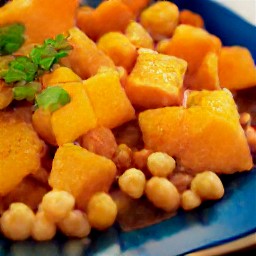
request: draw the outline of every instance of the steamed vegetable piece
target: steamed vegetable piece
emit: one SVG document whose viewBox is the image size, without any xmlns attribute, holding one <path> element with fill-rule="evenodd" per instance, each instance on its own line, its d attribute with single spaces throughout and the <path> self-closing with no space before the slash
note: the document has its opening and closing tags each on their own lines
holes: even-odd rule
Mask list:
<svg viewBox="0 0 256 256">
<path fill-rule="evenodd" d="M 84 87 L 82 83 L 76 83 L 66 83 L 59 86 L 68 93 L 70 98 L 70 102 L 63 107 L 54 112 L 51 117 L 51 123 L 53 131 L 59 146 L 69 142 L 73 142 L 79 137 L 87 132 L 91 129 L 95 128 L 97 124 L 97 121 L 95 112 Z M 49 87 L 46 89 L 55 88 L 53 87 Z"/>
<path fill-rule="evenodd" d="M 120 66 L 124 67 L 129 73 L 132 68 L 135 62 L 137 55 L 136 48 L 129 40 L 124 34 L 117 32 L 110 32 L 105 34 L 98 40 L 97 44 L 98 48 L 104 52 L 106 54 L 112 59 L 116 66 Z"/>
<path fill-rule="evenodd" d="M 106 67 L 110 68 L 115 69 L 115 66 L 112 60 L 108 56 L 98 49 L 95 43 L 90 39 L 89 39 L 87 35 L 77 28 L 71 28 L 69 32 L 68 42 L 73 46 L 73 50 L 72 50 L 67 58 L 63 59 L 62 63 L 66 66 L 70 67 L 73 71 L 83 79 L 86 79 L 96 74 L 102 67 Z"/>
<path fill-rule="evenodd" d="M 101 191 L 108 192 L 116 174 L 116 167 L 114 163 L 110 160 L 104 157 L 97 155 L 86 150 L 78 146 L 71 144 L 66 144 L 63 146 L 59 147 L 55 155 L 49 181 L 50 186 L 55 189 L 65 190 L 71 193 L 76 199 L 79 208 L 85 209 L 89 199 L 94 194 Z"/>
<path fill-rule="evenodd" d="M 85 11 L 86 12 L 80 11 L 78 17 L 77 25 L 84 33 L 88 35 L 91 39 L 96 40 L 106 33 L 113 31 L 118 31 L 123 32 L 130 21 L 130 20 L 134 19 L 134 15 L 132 11 L 128 6 L 124 4 L 122 0 L 113 0 L 109 1 L 103 1 L 99 4 L 97 8 L 91 12 Z"/>
<path fill-rule="evenodd" d="M 230 89 L 231 90 L 238 90 L 247 88 L 252 87 L 256 85 L 256 69 L 253 58 L 252 58 L 251 54 L 247 49 L 243 47 L 234 46 L 232 47 L 222 47 L 219 58 L 219 71 L 220 83 L 221 87 Z"/>
<path fill-rule="evenodd" d="M 76 10 L 78 6 L 79 2 L 78 0 L 72 0 L 66 1 L 64 5 L 62 0 L 43 1 L 39 0 L 14 0 L 7 3 L 7 4 L 0 8 L 0 26 L 3 25 L 15 23 L 20 23 L 24 25 L 26 29 L 25 32 L 26 40 L 25 44 L 38 43 L 42 43 L 46 38 L 50 38 L 54 37 L 59 34 L 65 32 L 69 29 L 74 26 Z"/>
<path fill-rule="evenodd" d="M 201 172 L 207 170 L 211 170 L 217 173 L 225 173 L 229 174 L 238 171 L 250 170 L 253 166 L 252 159 L 244 132 L 241 127 L 239 121 L 239 117 L 235 103 L 229 91 L 224 90 L 222 91 L 205 91 L 199 92 L 195 91 L 190 93 L 187 100 L 187 107 L 165 108 L 154 110 L 149 110 L 141 113 L 139 117 L 140 128 L 141 127 L 146 148 L 158 151 L 166 152 L 172 156 L 175 156 L 185 168 L 189 168 L 194 172 Z"/>
<path fill-rule="evenodd" d="M 83 82 L 85 88 L 91 103 L 94 111 L 97 118 L 98 124 L 106 127 L 111 129 L 121 125 L 135 118 L 135 111 L 124 91 L 122 87 L 120 82 L 118 73 L 116 71 L 108 70 L 108 71 L 100 73 Z"/>
<path fill-rule="evenodd" d="M 202 62 L 207 54 L 211 52 L 214 53 L 219 54 L 221 49 L 221 43 L 220 39 L 215 36 L 210 34 L 206 31 L 200 28 L 198 28 L 188 25 L 179 25 L 176 29 L 172 38 L 168 42 L 165 46 L 163 53 L 183 59 L 188 62 L 188 71 L 185 77 L 185 85 L 189 87 L 192 86 L 196 86 L 197 81 L 195 79 L 195 74 L 199 69 Z M 199 89 L 205 89 L 203 87 Z"/>
<path fill-rule="evenodd" d="M 151 50 L 141 49 L 134 68 L 128 78 L 127 84 L 125 88 L 127 94 L 131 102 L 135 105 L 147 108 L 163 107 L 166 106 L 176 105 L 180 104 L 182 91 L 183 79 L 187 66 L 186 61 L 175 57 L 159 54 L 156 52 Z"/>
<path fill-rule="evenodd" d="M 24 25 L 17 23 L 8 25 L 2 26 L 0 26 L 0 55 L 6 55 L 11 54 L 16 51 L 21 47 L 25 40 L 24 37 L 24 33 L 25 29 Z"/>
<path fill-rule="evenodd" d="M 23 178 L 29 174 L 37 171 L 40 166 L 40 162 L 44 146 L 44 143 L 40 140 L 30 124 L 21 119 L 14 111 L 4 112 L 0 111 L 0 143 L 1 147 L 0 152 L 0 195 L 5 195 L 11 191 L 20 183 Z"/>
</svg>

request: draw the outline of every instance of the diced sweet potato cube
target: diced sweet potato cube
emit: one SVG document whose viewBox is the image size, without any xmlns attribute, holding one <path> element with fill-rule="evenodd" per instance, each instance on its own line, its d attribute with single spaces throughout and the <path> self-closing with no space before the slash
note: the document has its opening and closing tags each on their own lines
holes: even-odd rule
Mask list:
<svg viewBox="0 0 256 256">
<path fill-rule="evenodd" d="M 156 51 L 160 53 L 165 54 L 167 48 L 171 39 L 164 39 L 158 42 L 156 47 Z"/>
<path fill-rule="evenodd" d="M 112 159 L 113 156 L 117 148 L 117 144 L 114 136 L 111 130 L 107 128 L 103 127 L 97 127 L 84 134 L 81 138 L 81 146 L 94 153 L 103 156 L 107 158 Z"/>
<path fill-rule="evenodd" d="M 45 88 L 52 85 L 56 85 L 64 83 L 73 82 L 80 82 L 82 81 L 80 77 L 73 72 L 70 68 L 64 67 L 60 67 L 56 69 L 53 72 L 44 74 L 42 77 L 42 83 L 44 88 Z"/>
<path fill-rule="evenodd" d="M 57 141 L 58 145 L 62 145 L 68 142 L 72 142 L 85 133 L 91 129 L 96 127 L 97 123 L 97 120 L 91 104 L 86 92 L 82 83 L 67 83 L 60 86 L 67 91 L 71 98 L 71 102 L 54 112 L 53 113 L 51 119 L 52 128 Z"/>
<path fill-rule="evenodd" d="M 117 72 L 109 71 L 108 72 L 100 73 L 84 82 L 85 87 L 94 110 L 98 121 L 99 125 L 112 129 L 113 128 L 121 125 L 124 123 L 129 121 L 135 117 L 135 112 L 132 106 L 123 89 L 119 80 L 119 76 Z"/>
<path fill-rule="evenodd" d="M 185 60 L 188 62 L 188 75 L 194 74 L 198 69 L 206 55 L 210 52 L 214 53 L 219 54 L 221 47 L 221 41 L 216 37 L 210 34 L 206 31 L 202 29 L 187 25 L 179 25 L 176 29 L 174 34 L 168 45 L 165 49 L 164 54 L 172 55 Z"/>
<path fill-rule="evenodd" d="M 74 26 L 75 16 L 77 6 L 78 8 L 79 0 L 72 0 L 66 1 L 64 5 L 62 0 L 41 1 L 39 0 L 14 0 L 10 1 L 0 9 L 0 25 L 10 24 L 15 22 L 19 22 L 25 25 L 26 29 L 26 44 L 35 43 L 42 43 L 44 39 L 53 37 L 58 34 L 66 32 L 69 29 Z"/>
<path fill-rule="evenodd" d="M 218 72 L 218 57 L 216 53 L 210 52 L 204 58 L 197 72 L 192 76 L 187 76 L 185 80 L 185 84 L 189 89 L 198 90 L 206 89 L 207 90 L 216 90 L 220 89 L 220 84 Z"/>
<path fill-rule="evenodd" d="M 110 160 L 104 157 L 97 155 L 86 150 L 78 146 L 71 144 L 66 144 L 58 149 L 55 155 L 52 169 L 49 180 L 49 183 L 52 188 L 57 189 L 64 190 L 72 193 L 75 198 L 79 208 L 85 209 L 88 201 L 93 194 L 97 192 L 102 191 L 107 192 L 111 185 L 114 180 L 116 173 L 116 167 L 114 163 Z"/>
<path fill-rule="evenodd" d="M 128 78 L 127 84 L 125 88 L 128 96 L 132 103 L 132 104 L 143 107 L 148 108 L 165 107 L 163 106 L 178 105 L 180 102 L 184 75 L 186 70 L 187 64 L 184 60 L 174 57 L 166 55 L 158 54 L 154 51 L 141 49 L 134 68 Z"/>
<path fill-rule="evenodd" d="M 54 134 L 53 131 L 51 121 L 51 114 L 48 110 L 44 110 L 39 108 L 34 113 L 32 117 L 32 123 L 34 128 L 40 137 L 47 142 L 52 145 L 57 145 L 56 139 Z"/>
<path fill-rule="evenodd" d="M 187 108 L 181 107 L 172 107 L 146 111 L 140 114 L 139 121 L 146 147 L 155 151 L 162 151 L 176 157 L 182 166 L 196 172 L 201 172 L 206 170 L 210 170 L 219 173 L 233 173 L 239 171 L 250 170 L 253 166 L 252 159 L 244 132 L 241 127 L 239 121 L 239 117 L 235 103 L 230 92 L 218 90 L 220 91 L 209 91 L 193 92 L 188 96 L 187 103 Z"/>
<path fill-rule="evenodd" d="M 76 23 L 77 27 L 83 31 L 89 38 L 95 38 L 94 21 L 94 9 L 88 6 L 83 6 L 77 9 L 77 17 Z"/>
<path fill-rule="evenodd" d="M 161 39 L 166 38 L 171 37 L 175 29 L 178 24 L 179 18 L 179 11 L 178 7 L 174 4 L 170 2 L 166 1 L 158 1 L 146 9 L 142 12 L 140 17 L 140 21 L 143 27 L 146 28 L 153 38 L 155 40 L 163 40 Z"/>
<path fill-rule="evenodd" d="M 26 178 L 20 183 L 9 193 L 3 198 L 2 198 L 4 205 L 5 209 L 9 209 L 8 208 L 11 203 L 17 202 L 21 202 L 25 204 L 31 208 L 33 210 L 37 210 L 39 204 L 40 204 L 43 197 L 48 191 L 48 189 L 37 182 L 33 179 L 29 177 L 27 178 Z"/>
<path fill-rule="evenodd" d="M 70 35 L 68 38 L 69 43 L 73 46 L 73 50 L 70 53 L 66 58 L 62 59 L 63 64 L 71 68 L 79 76 L 83 79 L 85 79 L 97 74 L 100 68 L 104 67 L 115 68 L 113 61 L 104 53 L 100 50 L 98 48 L 94 42 L 90 39 L 81 31 L 77 27 L 69 30 Z"/>
<path fill-rule="evenodd" d="M 125 33 L 125 34 L 132 44 L 138 48 L 144 48 L 153 49 L 154 47 L 154 43 L 152 38 L 149 34 L 143 27 L 140 23 L 133 21 L 131 21 L 127 27 Z"/>
<path fill-rule="evenodd" d="M 189 143 L 186 144 L 186 149 L 183 149 L 180 156 L 182 165 L 197 172 L 201 172 L 206 170 L 210 170 L 219 173 L 232 173 L 239 171 L 250 170 L 253 166 L 252 159 L 246 138 L 243 130 L 239 122 L 239 116 L 236 105 L 230 92 L 226 91 L 204 91 L 202 92 L 193 92 L 188 98 L 189 107 L 185 116 L 183 125 L 184 133 L 183 135 Z"/>
<path fill-rule="evenodd" d="M 185 147 L 184 143 L 182 131 L 182 125 L 185 113 L 185 109 L 181 107 L 167 107 L 153 110 L 149 110 L 142 112 L 139 116 L 139 123 L 143 136 L 143 140 L 147 149 L 151 149 L 155 151 L 164 152 L 168 153 L 171 156 L 180 156 L 181 147 Z"/>
<path fill-rule="evenodd" d="M 0 80 L 0 110 L 4 109 L 5 108 L 12 102 L 13 98 L 13 91 L 11 87 L 6 85 L 4 81 Z"/>
<path fill-rule="evenodd" d="M 256 85 L 256 70 L 254 62 L 250 52 L 246 48 L 242 47 L 235 46 L 233 47 L 223 47 L 220 54 L 219 61 L 219 71 L 220 83 L 221 87 L 230 89 L 231 90 L 236 90 L 248 88 Z"/>
<path fill-rule="evenodd" d="M 131 0 L 120 0 L 129 7 L 135 15 L 137 15 L 149 4 L 150 0 L 135 0 L 137 1 Z"/>
<path fill-rule="evenodd" d="M 112 59 L 116 66 L 121 66 L 125 68 L 126 70 L 130 71 L 132 68 L 135 62 L 137 54 L 136 49 L 136 48 L 129 40 L 124 34 L 117 32 L 109 32 L 102 36 L 99 40 L 97 44 L 98 48 L 101 50 L 106 54 Z"/>
<path fill-rule="evenodd" d="M 189 25 L 196 27 L 203 28 L 204 26 L 204 21 L 202 17 L 200 15 L 189 10 L 182 10 L 180 13 L 179 20 L 180 24 L 184 24 Z"/>
<path fill-rule="evenodd" d="M 134 15 L 131 9 L 120 0 L 112 0 L 110 1 L 103 1 L 92 13 L 88 12 L 84 12 L 80 11 L 79 17 L 79 21 L 78 26 L 86 33 L 88 33 L 88 36 L 94 40 L 96 40 L 106 33 L 113 31 L 118 31 L 123 32 L 130 20 L 134 19 Z"/>
<path fill-rule="evenodd" d="M 0 153 L 0 194 L 1 196 L 5 195 L 11 191 L 15 186 L 19 184 L 24 177 L 31 173 L 35 172 L 40 167 L 40 163 L 41 157 L 43 153 L 44 146 L 43 142 L 39 139 L 32 126 L 24 121 L 17 115 L 13 112 L 0 112 L 0 146 L 1 144 Z"/>
</svg>

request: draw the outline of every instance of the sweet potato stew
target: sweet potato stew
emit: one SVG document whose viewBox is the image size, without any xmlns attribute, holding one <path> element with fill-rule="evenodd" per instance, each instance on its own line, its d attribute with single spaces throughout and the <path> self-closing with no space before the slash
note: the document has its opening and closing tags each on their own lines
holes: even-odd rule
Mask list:
<svg viewBox="0 0 256 256">
<path fill-rule="evenodd" d="M 78 0 L 53 0 L 49 1 L 31 0 L 10 0 L 0 8 L 0 188 L 1 232 L 10 240 L 24 240 L 30 237 L 39 241 L 52 239 L 58 230 L 67 236 L 80 238 L 89 236 L 91 229 L 105 230 L 117 222 L 125 231 L 144 227 L 172 217 L 180 207 L 187 212 L 198 207 L 207 200 L 222 200 L 224 189 L 220 175 L 252 170 L 253 166 L 252 154 L 256 151 L 256 134 L 251 113 L 239 96 L 240 92 L 246 92 L 256 85 L 256 71 L 254 61 L 249 51 L 241 46 L 224 47 L 219 38 L 204 30 L 204 21 L 201 16 L 188 10 L 179 10 L 175 4 L 167 1 L 159 1 L 148 7 L 150 0 L 105 0 L 95 9 L 88 6 L 80 6 Z"/>
</svg>

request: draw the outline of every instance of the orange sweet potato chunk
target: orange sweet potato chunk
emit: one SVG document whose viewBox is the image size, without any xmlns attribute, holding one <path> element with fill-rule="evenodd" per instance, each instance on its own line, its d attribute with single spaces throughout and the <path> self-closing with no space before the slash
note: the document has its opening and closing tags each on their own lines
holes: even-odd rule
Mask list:
<svg viewBox="0 0 256 256">
<path fill-rule="evenodd" d="M 179 25 L 176 29 L 174 34 L 172 38 L 169 42 L 165 49 L 164 54 L 172 55 L 185 60 L 188 62 L 188 71 L 187 73 L 189 76 L 194 74 L 197 71 L 206 55 L 210 52 L 214 53 L 219 54 L 221 47 L 221 41 L 216 37 L 210 34 L 206 31 L 200 28 L 198 28 L 188 25 Z"/>
<path fill-rule="evenodd" d="M 19 184 L 24 177 L 31 173 L 36 172 L 40 165 L 41 157 L 43 153 L 44 146 L 43 142 L 39 139 L 32 126 L 24 121 L 17 115 L 13 112 L 0 112 L 0 181 L 0 194 L 1 196 L 5 195 L 11 191 L 15 186 Z"/>
<path fill-rule="evenodd" d="M 182 24 L 190 25 L 196 27 L 203 28 L 204 26 L 204 21 L 202 17 L 200 15 L 189 10 L 182 10 L 180 13 L 179 19 L 179 23 Z"/>
<path fill-rule="evenodd" d="M 94 21 L 94 9 L 88 6 L 82 6 L 77 9 L 77 13 L 76 22 L 77 27 L 83 31 L 89 38 L 95 38 Z"/>
<path fill-rule="evenodd" d="M 25 25 L 26 29 L 26 43 L 41 43 L 44 39 L 56 36 L 58 34 L 66 32 L 69 29 L 74 26 L 75 16 L 77 6 L 78 8 L 79 0 L 74 0 L 66 1 L 64 5 L 62 0 L 40 1 L 42 0 L 14 0 L 10 1 L 0 9 L 0 26 L 10 23 L 19 22 Z"/>
<path fill-rule="evenodd" d="M 73 46 L 73 50 L 71 52 L 68 57 L 64 58 L 63 63 L 64 65 L 69 67 L 79 76 L 83 79 L 85 79 L 97 74 L 100 68 L 104 67 L 115 68 L 113 61 L 104 53 L 100 50 L 98 48 L 94 42 L 85 35 L 82 31 L 77 28 L 73 28 L 69 30 L 70 35 L 68 39 L 69 43 Z"/>
<path fill-rule="evenodd" d="M 181 147 L 185 146 L 185 142 L 183 139 L 182 129 L 182 125 L 185 113 L 185 109 L 182 107 L 166 107 L 153 110 L 148 110 L 143 112 L 139 114 L 139 123 L 143 136 L 143 140 L 147 149 L 152 149 L 155 151 L 165 152 L 172 156 L 179 156 L 181 151 Z"/>
<path fill-rule="evenodd" d="M 58 149 L 54 157 L 52 169 L 50 174 L 49 183 L 52 188 L 57 189 L 64 190 L 72 193 L 75 198 L 79 208 L 85 209 L 88 201 L 93 194 L 100 191 L 108 192 L 111 185 L 114 180 L 116 173 L 116 167 L 114 163 L 110 160 L 104 157 L 97 155 L 86 150 L 78 146 L 71 144 L 66 144 Z"/>
<path fill-rule="evenodd" d="M 137 1 L 131 0 L 120 0 L 131 9 L 135 15 L 137 15 L 146 7 L 147 7 L 150 2 L 150 0 L 135 0 Z"/>
<path fill-rule="evenodd" d="M 130 21 L 130 20 L 134 19 L 134 15 L 131 9 L 120 0 L 110 0 L 108 1 L 103 1 L 96 9 L 92 11 L 88 10 L 82 11 L 84 10 L 79 11 L 78 27 L 86 33 L 88 33 L 88 36 L 94 40 L 98 39 L 103 35 L 108 32 L 114 31 L 118 31 L 123 32 Z"/>
<path fill-rule="evenodd" d="M 52 145 L 57 145 L 56 139 L 54 134 L 53 131 L 51 123 L 51 114 L 49 111 L 41 109 L 37 109 L 33 114 L 32 119 L 32 123 L 35 130 L 42 139 L 48 143 Z"/>
<path fill-rule="evenodd" d="M 106 72 L 100 73 L 84 82 L 85 87 L 90 100 L 92 104 L 94 110 L 97 117 L 98 123 L 100 125 L 111 129 L 121 125 L 126 122 L 131 121 L 135 116 L 135 112 L 121 85 L 119 78 L 119 74 L 117 72 L 110 71 Z"/>
<path fill-rule="evenodd" d="M 153 4 L 142 12 L 140 17 L 140 21 L 143 27 L 150 33 L 154 40 L 158 41 L 167 38 L 171 37 L 175 29 L 178 24 L 179 18 L 179 11 L 178 7 L 174 4 L 170 2 L 166 1 L 159 1 Z"/>
<path fill-rule="evenodd" d="M 42 77 L 42 83 L 44 88 L 49 87 L 47 86 L 55 85 L 63 83 L 74 82 L 82 82 L 81 78 L 70 69 L 66 67 L 60 67 L 56 69 L 53 72 L 44 74 Z"/>
<path fill-rule="evenodd" d="M 173 105 L 177 105 L 181 102 L 181 97 L 183 81 L 183 77 L 187 67 L 187 63 L 183 60 L 171 56 L 159 54 L 156 52 L 149 50 L 141 49 L 135 66 L 128 78 L 128 80 L 125 88 L 128 96 L 132 103 L 132 104 L 146 108 L 153 108 Z"/>
<path fill-rule="evenodd" d="M 186 167 L 198 172 L 209 170 L 219 173 L 225 173 L 229 174 L 239 171 L 250 170 L 253 166 L 252 159 L 247 141 L 243 130 L 239 122 L 239 116 L 236 105 L 233 99 L 232 95 L 229 91 L 223 90 L 225 91 L 213 91 L 193 92 L 188 98 L 189 107 L 186 113 L 183 125 L 184 132 L 184 136 L 189 143 L 187 143 L 186 148 L 181 151 L 181 164 Z"/>
<path fill-rule="evenodd" d="M 67 83 L 60 86 L 67 91 L 71 98 L 71 102 L 59 109 L 52 114 L 51 121 L 53 132 L 56 138 L 58 145 L 62 145 L 66 143 L 75 141 L 77 138 L 91 129 L 97 127 L 97 120 L 91 104 L 86 92 L 82 83 Z"/>
<path fill-rule="evenodd" d="M 187 76 L 186 79 L 185 83 L 190 89 L 195 90 L 200 90 L 204 89 L 209 90 L 216 90 L 220 89 L 220 84 L 218 72 L 218 56 L 215 54 L 217 53 L 209 52 L 204 58 L 197 72 L 192 76 Z"/>
<path fill-rule="evenodd" d="M 144 142 L 147 148 L 153 150 L 166 152 L 177 158 L 181 165 L 195 172 L 201 172 L 206 170 L 210 170 L 219 173 L 233 173 L 239 171 L 250 170 L 253 166 L 252 159 L 244 133 L 239 122 L 239 115 L 234 101 L 230 92 L 226 91 L 194 91 L 188 96 L 187 103 L 187 108 L 181 107 L 171 107 L 154 110 L 149 110 L 140 114 L 139 118 L 139 122 L 143 135 Z"/>
<path fill-rule="evenodd" d="M 230 89 L 231 90 L 236 90 L 248 88 L 256 85 L 256 70 L 254 62 L 250 52 L 246 48 L 242 47 L 235 46 L 233 47 L 223 47 L 220 54 L 219 61 L 219 71 L 220 83 L 221 87 Z"/>
<path fill-rule="evenodd" d="M 121 66 L 125 68 L 126 70 L 130 71 L 132 68 L 135 62 L 137 54 L 136 49 L 136 48 L 129 40 L 125 35 L 119 32 L 109 32 L 102 36 L 99 40 L 97 44 L 98 48 L 104 52 L 106 54 L 112 59 L 116 66 Z"/>
<path fill-rule="evenodd" d="M 154 47 L 154 43 L 152 38 L 146 30 L 144 29 L 140 23 L 133 21 L 131 21 L 127 27 L 125 31 L 125 34 L 132 44 L 138 48 L 144 48 L 153 49 Z"/>
</svg>

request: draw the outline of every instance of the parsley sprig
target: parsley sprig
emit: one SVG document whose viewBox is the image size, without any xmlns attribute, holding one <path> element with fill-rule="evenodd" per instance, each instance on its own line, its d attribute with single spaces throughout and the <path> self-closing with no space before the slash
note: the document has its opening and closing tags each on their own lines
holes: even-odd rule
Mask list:
<svg viewBox="0 0 256 256">
<path fill-rule="evenodd" d="M 7 71 L 2 72 L 2 77 L 6 83 L 13 83 L 23 81 L 30 82 L 36 79 L 46 71 L 49 71 L 55 63 L 56 63 L 62 58 L 67 56 L 72 47 L 68 42 L 64 35 L 57 35 L 55 39 L 46 39 L 42 45 L 35 46 L 30 52 L 29 56 L 19 56 L 17 57 L 9 63 L 9 67 Z"/>
<path fill-rule="evenodd" d="M 0 55 L 7 55 L 11 54 L 16 51 L 21 47 L 24 42 L 24 35 L 25 29 L 24 25 L 18 23 L 14 23 L 16 24 L 12 24 L 3 26 L 0 27 Z"/>
</svg>

